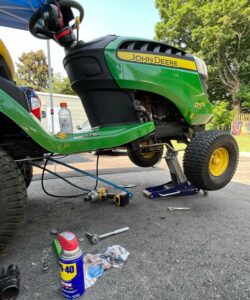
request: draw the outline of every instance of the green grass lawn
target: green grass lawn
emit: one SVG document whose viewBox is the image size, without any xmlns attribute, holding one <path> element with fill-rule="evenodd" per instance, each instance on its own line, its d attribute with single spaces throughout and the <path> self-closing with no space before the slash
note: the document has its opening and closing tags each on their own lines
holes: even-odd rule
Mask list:
<svg viewBox="0 0 250 300">
<path fill-rule="evenodd" d="M 239 146 L 240 152 L 250 152 L 250 135 L 244 135 L 240 136 L 234 136 Z M 179 150 L 184 148 L 187 146 L 184 144 L 178 143 L 174 141 L 173 140 L 173 145 L 176 150 Z"/>
<path fill-rule="evenodd" d="M 250 152 L 250 135 L 243 135 L 241 136 L 234 136 L 234 137 L 236 140 L 239 146 L 240 151 L 243 152 Z"/>
</svg>

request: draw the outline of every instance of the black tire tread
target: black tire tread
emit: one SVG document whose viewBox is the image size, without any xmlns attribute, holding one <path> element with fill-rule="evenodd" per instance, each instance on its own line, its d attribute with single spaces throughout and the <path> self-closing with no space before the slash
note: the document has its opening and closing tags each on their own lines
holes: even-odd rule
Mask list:
<svg viewBox="0 0 250 300">
<path fill-rule="evenodd" d="M 17 164 L 21 171 L 24 178 L 25 184 L 26 184 L 26 188 L 28 188 L 31 183 L 33 176 L 33 169 L 32 165 L 26 162 L 21 162 Z"/>
<path fill-rule="evenodd" d="M 24 204 L 27 198 L 26 186 L 21 171 L 11 157 L 7 153 L 6 151 L 0 148 L 0 165 L 1 179 L 1 183 L 4 189 L 6 187 L 5 191 L 6 199 L 8 204 L 7 207 L 1 207 L 1 210 L 6 209 L 6 218 L 4 224 L 0 224 L 0 252 L 4 249 L 9 241 L 13 236 L 19 224 L 23 220 L 24 212 Z M 0 206 L 1 204 L 1 198 L 0 200 Z"/>
<path fill-rule="evenodd" d="M 220 140 L 226 139 L 230 136 L 235 143 L 234 145 L 238 153 L 238 146 L 235 140 L 231 136 L 230 134 L 220 131 L 214 130 L 216 131 L 208 131 L 200 132 L 195 135 L 186 149 L 184 156 L 183 166 L 185 174 L 189 181 L 193 184 L 198 188 L 206 190 L 215 190 L 220 189 L 226 185 L 232 178 L 236 170 L 238 163 L 238 157 L 237 157 L 234 170 L 227 179 L 224 183 L 217 186 L 212 186 L 208 181 L 205 170 L 207 167 L 208 154 L 212 146 Z"/>
</svg>

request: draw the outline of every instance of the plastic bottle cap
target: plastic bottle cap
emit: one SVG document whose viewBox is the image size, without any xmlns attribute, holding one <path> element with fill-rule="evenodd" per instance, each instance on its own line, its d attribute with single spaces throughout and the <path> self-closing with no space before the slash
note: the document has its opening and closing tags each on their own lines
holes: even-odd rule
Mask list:
<svg viewBox="0 0 250 300">
<path fill-rule="evenodd" d="M 67 108 L 67 103 L 65 102 L 61 102 L 60 105 L 61 108 Z"/>
<path fill-rule="evenodd" d="M 58 235 L 57 238 L 59 242 L 61 247 L 62 247 L 62 250 L 71 251 L 75 250 L 79 245 L 78 244 L 77 238 L 75 234 L 74 233 L 69 231 L 65 231 Z"/>
</svg>

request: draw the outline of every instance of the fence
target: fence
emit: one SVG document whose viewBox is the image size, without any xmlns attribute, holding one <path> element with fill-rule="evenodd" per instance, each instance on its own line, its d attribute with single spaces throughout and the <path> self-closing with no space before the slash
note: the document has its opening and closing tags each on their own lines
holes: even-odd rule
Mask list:
<svg viewBox="0 0 250 300">
<path fill-rule="evenodd" d="M 234 117 L 234 121 L 250 121 L 250 113 L 242 113 L 244 114 L 239 114 Z"/>
<path fill-rule="evenodd" d="M 234 120 L 232 121 L 231 128 L 231 133 L 234 135 L 250 135 L 250 114 L 246 114 L 246 113 L 244 114 L 240 114 L 235 116 Z"/>
</svg>

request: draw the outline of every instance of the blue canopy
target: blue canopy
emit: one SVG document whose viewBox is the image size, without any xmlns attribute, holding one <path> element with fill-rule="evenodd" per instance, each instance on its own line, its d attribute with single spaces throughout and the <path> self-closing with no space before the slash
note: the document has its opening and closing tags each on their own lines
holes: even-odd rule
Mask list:
<svg viewBox="0 0 250 300">
<path fill-rule="evenodd" d="M 0 26 L 15 28 L 19 29 L 28 30 L 28 26 L 29 20 L 34 12 L 43 4 L 47 1 L 45 0 L 1 0 L 0 3 Z"/>
</svg>

